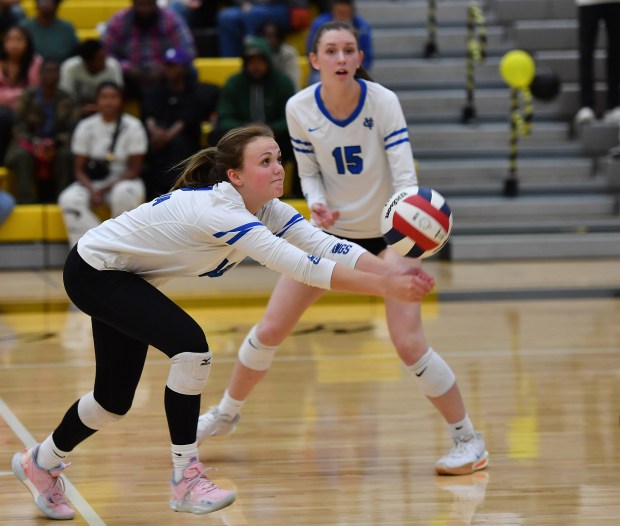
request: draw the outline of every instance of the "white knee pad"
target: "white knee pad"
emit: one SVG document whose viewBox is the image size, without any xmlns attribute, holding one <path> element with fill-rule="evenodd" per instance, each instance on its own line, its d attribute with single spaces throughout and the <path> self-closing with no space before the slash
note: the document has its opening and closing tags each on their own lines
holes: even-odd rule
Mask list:
<svg viewBox="0 0 620 526">
<path fill-rule="evenodd" d="M 257 326 L 254 325 L 244 340 L 238 352 L 238 358 L 243 365 L 251 369 L 258 371 L 265 371 L 269 369 L 273 360 L 276 351 L 279 346 L 265 346 L 259 341 L 256 332 Z"/>
<path fill-rule="evenodd" d="M 184 352 L 176 355 L 171 359 L 171 365 L 166 385 L 173 391 L 185 395 L 197 395 L 201 394 L 207 382 L 211 364 L 211 352 L 197 353 Z"/>
<path fill-rule="evenodd" d="M 118 415 L 110 412 L 105 409 L 95 400 L 93 390 L 80 398 L 77 409 L 80 420 L 89 428 L 95 430 L 99 430 L 108 425 L 121 419 L 123 415 Z"/>
<path fill-rule="evenodd" d="M 414 374 L 419 385 L 424 395 L 435 398 L 444 394 L 453 386 L 456 381 L 456 377 L 448 365 L 439 354 L 437 354 L 431 347 L 420 360 L 409 368 Z"/>
</svg>

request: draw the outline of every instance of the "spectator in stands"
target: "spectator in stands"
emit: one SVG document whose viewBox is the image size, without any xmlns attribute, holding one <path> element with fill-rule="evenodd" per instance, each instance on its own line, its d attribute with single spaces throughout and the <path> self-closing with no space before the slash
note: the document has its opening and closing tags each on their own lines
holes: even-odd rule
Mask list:
<svg viewBox="0 0 620 526">
<path fill-rule="evenodd" d="M 289 29 L 289 6 L 285 0 L 232 0 L 233 6 L 222 8 L 218 13 L 217 18 L 219 30 L 218 34 L 220 57 L 240 57 L 243 52 L 243 43 L 245 38 L 256 34 L 260 26 L 268 20 L 274 21 L 287 33 Z"/>
<path fill-rule="evenodd" d="M 594 64 L 593 66 L 594 53 L 597 43 L 598 29 L 601 21 L 605 23 L 607 42 L 606 73 L 607 87 L 606 111 L 603 119 L 608 123 L 620 124 L 620 0 L 575 0 L 578 8 L 579 36 L 579 46 L 580 98 L 581 108 L 575 116 L 575 123 L 579 125 L 591 123 L 595 119 Z"/>
<path fill-rule="evenodd" d="M 157 84 L 147 90 L 143 99 L 141 114 L 146 126 L 149 139 L 149 150 L 146 160 L 145 181 L 147 189 L 147 201 L 170 190 L 179 173 L 171 169 L 184 159 L 196 153 L 201 148 L 202 122 L 213 120 L 216 109 L 219 87 L 212 85 L 199 83 L 189 69 L 193 58 L 183 49 L 170 48 L 165 54 L 164 78 Z"/>
<path fill-rule="evenodd" d="M 41 67 L 40 76 L 40 86 L 30 87 L 23 92 L 15 111 L 15 122 L 13 132 L 13 140 L 6 156 L 6 164 L 11 174 L 11 186 L 18 203 L 24 204 L 41 202 L 45 203 L 56 202 L 59 193 L 69 183 L 71 175 L 71 157 L 69 147 L 70 138 L 77 119 L 77 109 L 73 99 L 59 88 L 60 64 L 50 59 L 45 59 Z"/>
<path fill-rule="evenodd" d="M 60 87 L 72 96 L 79 106 L 83 117 L 89 116 L 96 113 L 95 92 L 97 87 L 101 82 L 110 81 L 123 87 L 123 77 L 121 67 L 118 61 L 112 57 L 106 57 L 101 41 L 94 39 L 87 39 L 77 47 L 77 56 L 67 59 L 61 66 Z"/>
<path fill-rule="evenodd" d="M 257 35 L 263 38 L 269 43 L 274 67 L 286 74 L 292 82 L 296 92 L 301 88 L 301 69 L 299 63 L 299 54 L 295 47 L 284 41 L 285 35 L 281 27 L 275 22 L 268 20 L 260 26 Z"/>
<path fill-rule="evenodd" d="M 14 110 L 21 95 L 27 86 L 34 86 L 39 84 L 39 73 L 42 59 L 34 51 L 32 40 L 28 33 L 22 28 L 15 26 L 6 32 L 0 51 L 0 166 L 4 161 L 6 151 L 11 140 L 14 117 Z"/>
<path fill-rule="evenodd" d="M 120 62 L 123 72 L 126 98 L 141 100 L 144 89 L 160 80 L 163 76 L 164 58 L 165 51 L 170 48 L 184 48 L 193 59 L 196 55 L 194 39 L 185 21 L 170 9 L 158 7 L 156 0 L 132 0 L 132 6 L 117 13 L 111 18 L 103 37 L 104 48 L 107 55 L 115 58 Z"/>
<path fill-rule="evenodd" d="M 308 55 L 312 51 L 316 33 L 321 25 L 331 20 L 348 21 L 352 23 L 358 34 L 359 46 L 363 54 L 362 66 L 367 72 L 371 71 L 373 61 L 372 32 L 370 23 L 362 17 L 356 14 L 354 0 L 331 0 L 330 5 L 330 10 L 317 16 L 313 21 L 308 32 L 306 43 L 306 51 Z M 318 82 L 319 78 L 318 71 L 311 69 L 308 81 L 308 85 Z"/>
<path fill-rule="evenodd" d="M 290 146 L 285 115 L 285 106 L 287 101 L 295 92 L 291 80 L 283 73 L 273 67 L 269 45 L 262 37 L 249 37 L 244 44 L 242 71 L 229 77 L 222 89 L 217 107 L 217 126 L 208 140 L 213 145 L 230 129 L 250 123 L 261 122 L 271 127 L 282 150 L 283 159 Z M 292 150 L 289 157 L 292 158 Z"/>
<path fill-rule="evenodd" d="M 71 150 L 74 156 L 74 173 L 76 181 L 62 192 L 58 201 L 62 211 L 71 246 L 75 245 L 80 237 L 89 229 L 100 224 L 100 220 L 91 208 L 106 204 L 110 207 L 113 217 L 136 207 L 144 201 L 145 189 L 141 176 L 142 167 L 147 148 L 147 136 L 140 120 L 123 112 L 123 95 L 121 86 L 107 81 L 100 84 L 96 92 L 97 113 L 80 121 L 75 129 L 71 144 Z"/>
<path fill-rule="evenodd" d="M 217 14 L 223 2 L 220 0 L 171 0 L 168 4 L 169 8 L 173 10 L 186 21 L 194 37 L 197 49 L 198 56 L 215 57 L 219 56 L 217 37 L 218 33 L 217 20 Z"/>
<path fill-rule="evenodd" d="M 11 213 L 16 203 L 14 197 L 10 193 L 0 189 L 0 226 L 7 220 Z"/>
<path fill-rule="evenodd" d="M 74 54 L 79 42 L 75 28 L 70 22 L 58 18 L 57 13 L 61 0 L 36 0 L 36 16 L 23 20 L 20 24 L 31 34 L 36 52 L 44 58 L 49 58 L 61 63 Z"/>
<path fill-rule="evenodd" d="M 262 37 L 249 37 L 244 44 L 242 71 L 230 77 L 222 89 L 217 107 L 217 125 L 209 136 L 209 144 L 216 144 L 227 131 L 242 125 L 260 122 L 268 125 L 273 131 L 281 151 L 283 162 L 295 162 L 286 122 L 285 111 L 286 102 L 295 92 L 293 85 L 288 76 L 273 67 L 269 45 Z M 294 194 L 299 187 L 295 178 L 288 174 L 293 182 Z"/>
<path fill-rule="evenodd" d="M 8 29 L 18 24 L 26 15 L 20 5 L 20 0 L 0 0 L 0 40 L 2 40 Z"/>
</svg>

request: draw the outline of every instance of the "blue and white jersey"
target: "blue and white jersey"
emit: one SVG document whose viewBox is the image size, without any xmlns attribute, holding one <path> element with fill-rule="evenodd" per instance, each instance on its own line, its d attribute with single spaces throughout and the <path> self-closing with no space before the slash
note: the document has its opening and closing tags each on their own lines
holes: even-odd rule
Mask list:
<svg viewBox="0 0 620 526">
<path fill-rule="evenodd" d="M 78 242 L 77 249 L 81 257 L 91 266 L 100 270 L 119 270 L 131 272 L 161 283 L 162 279 L 178 276 L 196 276 L 217 277 L 236 266 L 247 256 L 268 267 L 304 283 L 326 289 L 330 288 L 331 275 L 336 261 L 352 267 L 364 251 L 361 247 L 326 234 L 308 223 L 293 207 L 276 199 L 270 200 L 255 216 L 246 209 L 241 196 L 230 183 L 220 183 L 212 187 L 176 190 L 107 221 L 87 232 Z"/>
<path fill-rule="evenodd" d="M 340 217 L 328 231 L 336 235 L 351 238 L 369 238 L 381 236 L 380 219 L 382 208 L 395 191 L 418 183 L 407 125 L 397 95 L 379 84 L 358 79 L 361 89 L 361 96 L 357 107 L 347 120 L 337 120 L 329 114 L 320 97 L 321 83 L 307 87 L 289 99 L 286 109 L 287 124 L 298 166 L 303 193 L 309 205 L 316 203 L 326 204 L 331 210 L 340 211 Z"/>
</svg>

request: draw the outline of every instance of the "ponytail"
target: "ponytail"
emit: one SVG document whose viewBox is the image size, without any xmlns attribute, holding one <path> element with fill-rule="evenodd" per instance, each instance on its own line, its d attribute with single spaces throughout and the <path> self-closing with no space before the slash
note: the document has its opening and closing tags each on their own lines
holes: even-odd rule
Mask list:
<svg viewBox="0 0 620 526">
<path fill-rule="evenodd" d="M 182 170 L 172 187 L 171 191 L 183 188 L 194 188 L 212 186 L 218 183 L 230 181 L 227 174 L 229 169 L 237 170 L 243 167 L 244 151 L 247 144 L 258 137 L 266 137 L 274 139 L 273 131 L 266 124 L 251 124 L 230 130 L 221 138 L 215 147 L 209 147 L 198 152 L 174 166 L 171 170 Z"/>
<path fill-rule="evenodd" d="M 171 191 L 183 188 L 193 188 L 209 186 L 228 180 L 225 168 L 219 175 L 216 166 L 217 154 L 218 152 L 217 147 L 211 147 L 201 150 L 174 166 L 171 170 L 181 170 L 180 174 L 173 185 Z"/>
</svg>

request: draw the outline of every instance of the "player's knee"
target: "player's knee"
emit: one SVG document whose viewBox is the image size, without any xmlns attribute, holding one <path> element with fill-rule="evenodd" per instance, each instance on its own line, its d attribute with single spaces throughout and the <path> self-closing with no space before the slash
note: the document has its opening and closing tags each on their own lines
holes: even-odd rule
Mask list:
<svg viewBox="0 0 620 526">
<path fill-rule="evenodd" d="M 117 409 L 113 412 L 106 409 L 95 399 L 93 390 L 82 397 L 78 402 L 78 414 L 82 423 L 92 430 L 99 430 L 106 426 L 119 420 L 128 412 L 131 404 L 122 412 L 117 412 Z"/>
<path fill-rule="evenodd" d="M 432 348 L 429 348 L 422 358 L 412 366 L 410 368 L 414 374 L 423 394 L 429 397 L 435 398 L 443 395 L 453 386 L 456 381 L 456 377 L 451 369 L 441 356 L 435 352 Z"/>
<path fill-rule="evenodd" d="M 185 395 L 197 395 L 201 394 L 207 382 L 211 365 L 211 353 L 209 351 L 198 353 L 186 352 L 180 353 L 172 357 L 170 369 L 166 385 L 168 388 L 177 393 Z"/>
<path fill-rule="evenodd" d="M 279 346 L 269 346 L 264 344 L 259 340 L 257 326 L 254 325 L 244 340 L 239 350 L 238 355 L 239 361 L 245 366 L 251 369 L 259 371 L 265 371 L 269 369 L 273 360 L 276 351 Z"/>
</svg>

